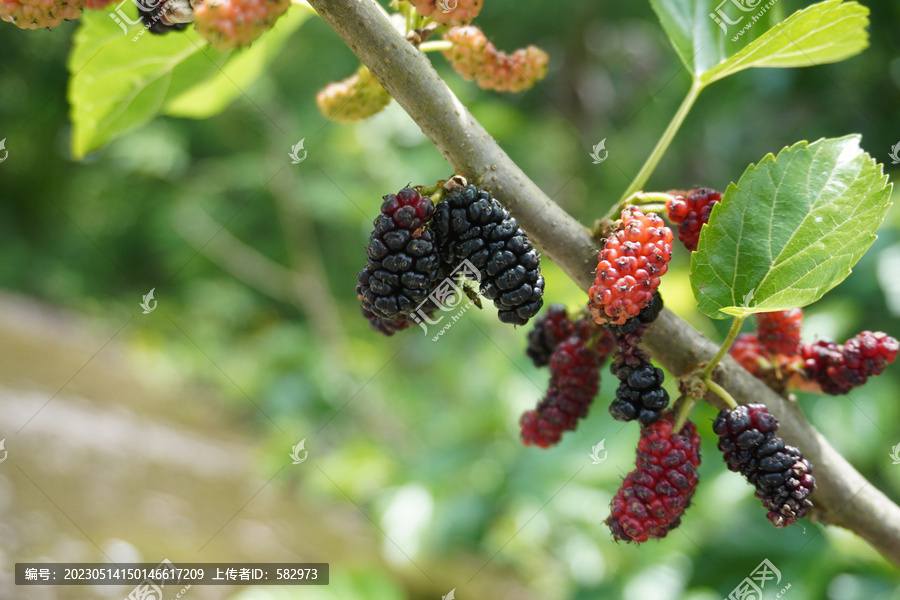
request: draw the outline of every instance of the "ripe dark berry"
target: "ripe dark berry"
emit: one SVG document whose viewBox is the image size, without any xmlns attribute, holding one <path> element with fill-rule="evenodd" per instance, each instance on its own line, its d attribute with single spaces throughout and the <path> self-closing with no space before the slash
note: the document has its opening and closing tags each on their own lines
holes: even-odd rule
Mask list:
<svg viewBox="0 0 900 600">
<path fill-rule="evenodd" d="M 602 360 L 598 353 L 586 346 L 585 340 L 574 335 L 558 345 L 550 360 L 551 377 L 547 393 L 534 410 L 528 411 L 522 415 L 520 421 L 522 441 L 526 445 L 535 445 L 544 448 L 557 444 L 565 431 L 575 429 L 578 419 L 585 417 L 599 387 L 599 367 Z"/>
<path fill-rule="evenodd" d="M 363 315 L 369 322 L 371 329 L 388 337 L 392 336 L 396 333 L 406 329 L 416 324 L 416 323 L 410 316 L 402 315 L 394 319 L 385 319 L 377 316 L 363 307 L 361 311 Z M 423 309 L 427 317 L 432 317 L 437 308 L 427 302 Z"/>
<path fill-rule="evenodd" d="M 648 355 L 638 347 L 646 324 L 641 324 L 637 331 L 623 335 L 613 334 L 616 340 L 615 357 L 609 369 L 620 381 L 615 398 L 608 410 L 614 419 L 621 421 L 638 420 L 641 425 L 648 425 L 659 419 L 669 402 L 668 392 L 663 388 L 664 374 L 662 370 L 653 366 Z"/>
<path fill-rule="evenodd" d="M 804 517 L 812 506 L 809 496 L 815 488 L 811 465 L 797 448 L 785 444 L 776 434 L 779 425 L 777 419 L 761 404 L 750 404 L 720 411 L 713 425 L 714 432 L 720 437 L 719 447 L 730 470 L 741 473 L 756 489 L 756 496 L 768 511 L 767 517 L 774 526 L 779 528 L 794 524 L 800 518 Z"/>
<path fill-rule="evenodd" d="M 366 251 L 368 256 L 366 267 L 358 275 L 357 293 L 364 309 L 385 320 L 395 320 L 404 315 L 409 315 L 425 300 L 437 281 L 440 264 L 439 252 L 432 231 L 425 226 L 434 213 L 434 206 L 430 198 L 421 196 L 414 189 L 406 188 L 397 193 L 385 196 L 380 215 L 375 219 L 374 226 Z"/>
<path fill-rule="evenodd" d="M 642 428 L 637 450 L 636 469 L 627 475 L 611 504 L 611 513 L 606 521 L 615 539 L 638 543 L 665 537 L 668 532 L 678 526 L 683 512 L 689 505 L 698 481 L 697 469 L 700 463 L 700 438 L 693 423 L 687 420 L 679 433 L 674 433 L 674 418 L 670 413 L 653 424 Z"/>
<path fill-rule="evenodd" d="M 799 350 L 804 362 L 804 368 L 807 379 L 818 382 L 823 392 L 832 395 L 840 395 L 845 394 L 855 387 L 863 385 L 870 376 L 878 375 L 896 358 L 900 345 L 897 340 L 882 332 L 864 331 L 841 345 L 829 340 L 820 340 L 812 344 L 803 344 Z"/>
<path fill-rule="evenodd" d="M 790 356 L 797 354 L 799 347 L 803 313 L 800 308 L 790 309 L 790 310 L 761 313 L 755 314 L 758 326 L 758 341 L 771 356 L 780 354 Z"/>
<path fill-rule="evenodd" d="M 596 322 L 600 324 L 608 323 L 623 325 L 629 318 L 638 316 L 641 310 L 650 303 L 659 286 L 661 276 L 666 273 L 671 254 L 673 233 L 655 213 L 643 214 L 639 208 L 629 206 L 623 212 L 614 234 L 608 238 L 599 254 L 595 281 L 589 292 L 590 298 L 589 309 Z"/>
<path fill-rule="evenodd" d="M 702 226 L 708 222 L 713 206 L 721 200 L 721 194 L 709 188 L 700 188 L 686 193 L 682 192 L 669 192 L 676 197 L 667 201 L 666 206 L 670 221 L 678 225 L 679 231 L 678 238 L 690 252 L 696 250 Z"/>
<path fill-rule="evenodd" d="M 480 292 L 493 302 L 498 309 L 498 318 L 503 322 L 522 325 L 538 313 L 543 303 L 544 280 L 540 270 L 540 256 L 516 221 L 488 192 L 478 189 L 473 185 L 469 185 L 437 203 L 433 226 L 440 240 L 442 258 L 448 265 L 457 265 L 465 259 L 481 272 Z"/>
</svg>

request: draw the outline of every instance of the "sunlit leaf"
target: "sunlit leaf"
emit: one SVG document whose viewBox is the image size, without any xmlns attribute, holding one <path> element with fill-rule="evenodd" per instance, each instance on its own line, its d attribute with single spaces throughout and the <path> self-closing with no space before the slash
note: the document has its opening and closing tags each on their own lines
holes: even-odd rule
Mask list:
<svg viewBox="0 0 900 600">
<path fill-rule="evenodd" d="M 720 203 L 714 207 L 709 223 L 702 230 L 698 247 L 691 259 L 691 284 L 700 309 L 713 318 L 724 318 L 805 306 L 817 300 L 849 275 L 852 268 L 876 238 L 875 234 L 890 206 L 891 188 L 880 164 L 860 148 L 860 136 L 852 136 L 799 143 L 748 167 L 738 183 L 729 186 Z"/>
</svg>

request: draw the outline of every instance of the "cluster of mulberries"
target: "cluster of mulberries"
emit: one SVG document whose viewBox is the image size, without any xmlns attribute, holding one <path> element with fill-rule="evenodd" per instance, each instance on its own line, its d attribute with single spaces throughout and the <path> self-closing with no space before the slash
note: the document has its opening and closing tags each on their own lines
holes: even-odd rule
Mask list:
<svg viewBox="0 0 900 600">
<path fill-rule="evenodd" d="M 774 526 L 779 528 L 791 525 L 804 516 L 812 506 L 809 496 L 815 488 L 811 465 L 797 448 L 787 445 L 776 434 L 779 423 L 763 404 L 751 404 L 721 410 L 712 427 L 720 439 L 718 447 L 723 453 L 727 466 L 731 471 L 740 472 L 756 489 L 756 496 L 768 511 L 767 517 Z"/>
<path fill-rule="evenodd" d="M 627 475 L 611 504 L 611 513 L 606 521 L 615 539 L 638 543 L 665 537 L 669 531 L 677 527 L 684 511 L 689 505 L 698 481 L 698 469 L 700 462 L 700 438 L 693 423 L 687 420 L 679 432 L 674 431 L 674 416 L 668 412 L 664 417 L 649 425 L 642 428 L 637 450 L 636 469 Z"/>
<path fill-rule="evenodd" d="M 713 206 L 721 200 L 721 193 L 709 188 L 700 188 L 689 192 L 673 191 L 668 192 L 674 197 L 666 201 L 667 212 L 670 221 L 678 225 L 679 233 L 678 238 L 689 251 L 693 252 L 697 247 L 702 226 L 708 222 Z"/>
<path fill-rule="evenodd" d="M 13 24 L 22 29 L 37 29 L 57 26 L 66 20 L 74 20 L 80 17 L 85 6 L 84 0 L 0 0 L 0 20 L 6 21 Z"/>
<path fill-rule="evenodd" d="M 345 123 L 358 122 L 376 114 L 383 110 L 391 101 L 391 96 L 371 74 L 368 68 L 361 65 L 353 75 L 339 82 L 329 84 L 317 93 L 316 102 L 321 113 L 330 120 Z"/>
<path fill-rule="evenodd" d="M 422 16 L 430 17 L 440 24 L 449 25 L 464 25 L 469 23 L 480 13 L 483 6 L 483 0 L 410 0 L 417 12 Z"/>
<path fill-rule="evenodd" d="M 540 272 L 540 257 L 516 221 L 490 194 L 475 187 L 454 182 L 449 189 L 449 196 L 435 205 L 430 197 L 410 187 L 386 196 L 366 249 L 367 265 L 358 275 L 357 294 L 362 304 L 363 314 L 375 330 L 388 336 L 419 322 L 409 318 L 419 309 L 429 316 L 439 308 L 428 299 L 441 280 L 468 261 L 467 268 L 462 272 L 467 278 L 479 278 L 481 294 L 493 301 L 498 310 L 498 318 L 503 322 L 522 325 L 539 312 L 543 302 L 544 281 Z"/>
<path fill-rule="evenodd" d="M 546 76 L 548 64 L 548 56 L 546 52 L 533 45 L 517 50 L 511 54 L 507 54 L 497 49 L 476 26 L 452 27 L 443 37 L 454 45 L 444 52 L 444 56 L 451 64 L 455 71 L 468 80 L 476 80 L 480 87 L 487 90 L 516 93 L 529 89 Z"/>
<path fill-rule="evenodd" d="M 879 375 L 896 357 L 900 348 L 897 340 L 882 332 L 873 333 L 869 331 L 864 331 L 841 345 L 829 340 L 820 340 L 812 344 L 803 344 L 800 349 L 804 372 L 808 379 L 817 383 L 826 394 L 835 395 L 847 394 L 852 388 L 863 385 L 870 376 Z"/>
<path fill-rule="evenodd" d="M 290 0 L 201 0 L 194 9 L 195 29 L 216 49 L 222 51 L 243 47 L 248 45 L 273 27 L 274 23 L 290 8 Z"/>
<path fill-rule="evenodd" d="M 442 257 L 449 266 L 467 260 L 481 272 L 480 292 L 487 298 L 494 301 L 501 322 L 522 325 L 538 313 L 543 303 L 544 280 L 540 268 L 540 256 L 516 221 L 502 205 L 487 192 L 470 184 L 456 191 L 438 203 L 434 218 L 434 227 L 440 240 Z"/>
<path fill-rule="evenodd" d="M 614 232 L 605 242 L 599 254 L 594 285 L 589 289 L 590 301 L 589 308 L 597 323 L 621 325 L 639 313 L 652 299 L 660 284 L 660 277 L 666 273 L 671 256 L 673 233 L 655 213 L 644 214 L 638 207 L 627 207 L 623 212 Z"/>
<path fill-rule="evenodd" d="M 841 344 L 825 339 L 810 344 L 801 342 L 802 310 L 796 309 L 757 314 L 758 333 L 745 333 L 738 336 L 728 352 L 744 368 L 773 387 L 792 387 L 834 395 L 842 395 L 864 384 L 869 377 L 879 375 L 896 357 L 900 348 L 898 341 L 885 333 L 865 331 Z"/>
<path fill-rule="evenodd" d="M 528 336 L 529 342 L 526 352 L 537 367 L 549 365 L 551 374 L 547 392 L 534 410 L 526 411 L 520 419 L 521 436 L 524 444 L 546 448 L 559 442 L 564 432 L 575 429 L 578 420 L 585 417 L 599 389 L 600 369 L 613 347 L 612 335 L 596 326 L 586 315 L 572 321 L 563 305 L 554 304 L 534 322 L 533 328 Z"/>
</svg>

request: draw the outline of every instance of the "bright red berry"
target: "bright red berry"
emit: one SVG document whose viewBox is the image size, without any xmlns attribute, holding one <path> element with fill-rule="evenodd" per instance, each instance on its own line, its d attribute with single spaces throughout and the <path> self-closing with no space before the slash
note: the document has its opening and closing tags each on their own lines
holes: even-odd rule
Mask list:
<svg viewBox="0 0 900 600">
<path fill-rule="evenodd" d="M 517 93 L 530 88 L 546 76 L 549 57 L 546 52 L 533 45 L 517 50 L 510 55 L 498 50 L 477 27 L 469 25 L 452 28 L 444 35 L 444 39 L 453 43 L 453 47 L 443 52 L 445 57 L 462 77 L 468 80 L 477 80 L 477 84 L 484 89 L 493 91 Z"/>
<path fill-rule="evenodd" d="M 761 313 L 756 314 L 758 337 L 758 341 L 767 352 L 772 355 L 778 355 L 793 356 L 799 352 L 800 337 L 803 315 L 802 309 L 795 308 L 790 310 Z"/>
<path fill-rule="evenodd" d="M 679 232 L 678 238 L 690 252 L 696 250 L 702 226 L 708 222 L 713 206 L 721 200 L 721 194 L 709 188 L 700 188 L 686 192 L 669 192 L 675 197 L 667 201 L 666 206 L 669 218 L 673 223 L 678 224 Z"/>
<path fill-rule="evenodd" d="M 671 256 L 673 233 L 655 213 L 644 215 L 638 207 L 628 207 L 623 212 L 615 232 L 608 238 L 599 254 L 595 281 L 589 292 L 590 298 L 589 309 L 596 322 L 620 325 L 632 317 L 638 316 L 641 310 L 651 301 L 659 286 L 661 276 L 666 273 Z"/>
<path fill-rule="evenodd" d="M 815 488 L 815 480 L 812 475 L 812 467 L 797 448 L 785 445 L 783 440 L 776 435 L 779 423 L 763 404 L 750 404 L 731 409 L 722 409 L 714 422 L 713 429 L 720 438 L 719 447 L 730 470 L 741 473 L 756 489 L 756 496 L 768 511 L 767 517 L 774 526 L 779 528 L 794 524 L 800 518 L 804 517 L 812 506 L 809 496 Z"/>
<path fill-rule="evenodd" d="M 611 513 L 606 521 L 615 539 L 638 543 L 665 537 L 668 532 L 679 525 L 682 514 L 689 504 L 698 482 L 697 468 L 700 464 L 700 438 L 693 423 L 687 421 L 678 433 L 673 433 L 674 419 L 672 413 L 668 413 L 651 425 L 642 428 L 637 450 L 636 469 L 627 475 L 611 504 Z"/>
<path fill-rule="evenodd" d="M 522 441 L 526 445 L 535 445 L 544 448 L 557 444 L 565 431 L 575 429 L 578 420 L 586 415 L 598 391 L 600 378 L 599 369 L 602 360 L 598 353 L 586 346 L 585 340 L 577 336 L 573 336 L 559 344 L 551 356 L 550 363 L 551 377 L 547 393 L 535 409 L 524 413 L 520 420 Z"/>
<path fill-rule="evenodd" d="M 864 331 L 841 345 L 829 340 L 820 340 L 812 344 L 803 344 L 799 350 L 804 362 L 804 368 L 807 378 L 818 383 L 824 392 L 831 395 L 841 395 L 864 384 L 870 376 L 878 375 L 896 358 L 900 345 L 897 340 L 882 332 Z"/>
</svg>

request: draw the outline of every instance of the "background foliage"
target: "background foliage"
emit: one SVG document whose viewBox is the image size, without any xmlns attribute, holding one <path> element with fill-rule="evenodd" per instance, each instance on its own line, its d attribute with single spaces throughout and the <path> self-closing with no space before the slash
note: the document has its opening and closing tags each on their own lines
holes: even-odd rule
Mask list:
<svg viewBox="0 0 900 600">
<path fill-rule="evenodd" d="M 369 332 L 352 291 L 368 231 L 383 194 L 450 175 L 442 158 L 397 105 L 355 127 L 325 122 L 313 100 L 319 87 L 353 73 L 357 60 L 322 22 L 312 17 L 287 39 L 259 80 L 243 85 L 233 104 L 211 120 L 160 117 L 76 163 L 65 92 L 67 54 L 77 25 L 70 22 L 47 33 L 0 27 L 5 59 L 0 70 L 0 127 L 11 156 L 0 168 L 6 202 L 0 203 L 0 286 L 80 312 L 102 327 L 117 327 L 137 311 L 139 297 L 153 287 L 161 309 L 128 328 L 125 340 L 155 373 L 217 387 L 226 399 L 221 410 L 252 421 L 265 454 L 259 470 L 283 460 L 284 449 L 304 436 L 322 469 L 412 558 L 440 566 L 466 550 L 514 573 L 528 587 L 547 598 L 722 598 L 765 557 L 781 569 L 794 600 L 897 597 L 896 571 L 854 535 L 808 523 L 780 532 L 769 526 L 748 485 L 723 468 L 708 425 L 713 409 L 699 406 L 694 415 L 704 439 L 701 485 L 680 529 L 661 542 L 637 547 L 613 543 L 602 521 L 621 478 L 632 466 L 637 429 L 614 422 L 605 413 L 614 389 L 607 374 L 592 415 L 553 450 L 526 449 L 518 442 L 517 417 L 540 397 L 547 377 L 524 358 L 525 332 L 497 323 L 492 307 L 470 312 L 435 344 L 415 330 L 389 340 Z M 502 49 L 537 43 L 551 53 L 551 74 L 535 90 L 510 97 L 483 92 L 455 75 L 437 54 L 433 61 L 462 100 L 538 185 L 583 222 L 592 223 L 628 185 L 684 94 L 690 80 L 647 3 L 488 0 L 478 23 Z M 886 154 L 900 138 L 896 114 L 900 99 L 900 5 L 889 0 L 872 0 L 871 49 L 845 63 L 810 69 L 745 71 L 706 90 L 647 188 L 725 187 L 762 156 L 799 140 L 862 133 L 862 147 L 898 174 Z M 900 468 L 887 457 L 898 436 L 900 370 L 894 368 L 847 398 L 800 398 L 808 417 L 871 481 L 894 499 L 900 498 Z M 899 211 L 893 208 L 872 249 L 845 282 L 808 310 L 804 335 L 844 339 L 865 328 L 900 334 Z M 242 255 L 219 236 L 207 247 L 235 260 L 226 270 L 196 249 L 216 231 L 206 215 L 263 256 L 328 284 L 325 293 L 302 298 L 241 280 Z M 420 596 L 405 583 L 333 556 L 332 585 L 321 597 L 386 599 Z M 680 252 L 662 285 L 666 303 L 698 328 L 721 339 L 723 325 L 700 314 L 692 300 L 685 253 Z M 299 499 L 348 500 L 327 478 L 308 476 L 286 486 Z M 548 300 L 579 307 L 586 297 L 547 260 Z M 247 590 L 240 598 L 318 597 L 288 590 Z M 286 152 L 302 137 L 309 155 L 301 165 L 291 165 Z M 603 137 L 610 154 L 607 162 L 592 166 L 588 152 Z M 592 466 L 587 453 L 604 438 L 610 460 Z M 381 551 L 389 563 L 408 565 L 408 559 L 386 540 Z M 782 0 L 770 12 L 779 20 L 804 4 Z M 86 82 L 99 102 L 115 81 Z M 288 433 L 282 434 L 246 400 L 249 395 Z M 212 93 L 195 95 L 182 107 L 218 102 Z M 246 395 L 227 382 L 202 353 L 206 352 Z"/>
</svg>

